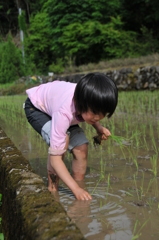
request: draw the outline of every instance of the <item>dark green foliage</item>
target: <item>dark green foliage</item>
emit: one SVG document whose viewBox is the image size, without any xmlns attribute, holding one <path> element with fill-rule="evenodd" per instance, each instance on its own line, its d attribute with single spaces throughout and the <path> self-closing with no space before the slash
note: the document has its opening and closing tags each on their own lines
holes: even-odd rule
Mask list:
<svg viewBox="0 0 159 240">
<path fill-rule="evenodd" d="M 12 34 L 15 34 L 17 30 L 18 24 L 18 20 L 17 15 L 18 17 L 18 10 L 16 6 L 16 2 L 15 1 L 5 0 L 1 0 L 0 5 L 0 34 L 4 36 L 5 36 L 10 30 Z"/>
<path fill-rule="evenodd" d="M 33 14 L 35 15 L 42 7 L 44 0 L 40 0 L 36 1 L 32 0 L 9 0 L 1 0 L 0 5 L 0 34 L 4 36 L 10 32 L 14 35 L 17 34 L 17 33 L 19 29 L 18 19 L 19 13 L 19 8 L 21 8 L 24 12 L 25 10 L 25 19 L 27 24 L 29 23 L 31 14 Z"/>
<path fill-rule="evenodd" d="M 71 64 L 78 65 L 116 58 L 132 57 L 151 54 L 159 51 L 159 41 L 158 43 L 159 33 L 158 29 L 159 23 L 159 0 L 135 0 L 131 1 L 127 0 L 72 0 L 74 1 L 66 0 L 20 0 L 7 1 L 2 0 L 0 4 L 0 35 L 4 37 L 10 31 L 13 35 L 17 33 L 19 28 L 23 30 L 25 43 L 25 59 L 27 55 L 29 62 L 26 58 L 26 70 L 31 69 L 39 73 L 46 73 L 50 70 L 55 68 L 57 72 L 62 72 L 64 67 Z M 4 74 L 8 71 L 4 61 L 1 66 L 5 69 Z M 22 8 L 22 15 L 19 16 L 18 8 Z M 8 69 L 15 71 L 15 64 Z M 5 53 L 1 55 L 2 59 L 6 58 Z"/>
<path fill-rule="evenodd" d="M 149 30 L 153 30 L 154 34 L 156 29 L 157 30 L 159 22 L 159 1 L 157 0 L 135 0 L 131 1 L 127 0 L 121 0 L 122 5 L 121 12 L 122 17 L 125 24 L 126 29 L 127 29 L 139 32 L 141 33 L 141 28 L 144 27 L 148 28 Z"/>
<path fill-rule="evenodd" d="M 62 59 L 56 59 L 56 62 L 51 64 L 49 67 L 49 72 L 53 72 L 57 74 L 63 73 L 64 71 L 64 63 Z"/>
<path fill-rule="evenodd" d="M 45 72 L 47 68 L 52 62 L 51 42 L 50 29 L 48 28 L 47 21 L 47 15 L 44 11 L 43 13 L 39 13 L 35 15 L 37 16 L 31 18 L 31 21 L 29 30 L 29 34 L 28 39 L 27 37 L 25 41 L 26 51 L 29 56 L 30 56 L 30 60 L 34 63 L 36 64 L 37 70 L 38 68 L 40 72 Z"/>
<path fill-rule="evenodd" d="M 98 1 L 96 0 L 76 0 L 72 1 L 66 0 L 67 1 L 59 0 L 48 0 L 45 5 L 45 8 L 48 15 L 48 21 L 52 38 L 52 50 L 55 56 L 59 58 L 59 57 L 63 58 L 65 55 L 65 49 L 63 45 L 60 40 L 63 34 L 63 32 L 68 25 L 76 23 L 82 24 L 87 22 L 90 21 L 97 21 L 104 24 L 104 23 L 108 23 L 110 20 L 110 16 L 116 16 L 118 11 L 119 11 L 120 1 L 118 0 L 114 0 L 112 4 L 112 0 L 105 1 L 105 0 Z"/>
<path fill-rule="evenodd" d="M 0 44 L 0 83 L 7 83 L 12 82 L 18 78 L 18 77 L 23 76 L 25 72 L 24 70 L 24 66 L 21 53 L 19 49 L 17 49 L 11 40 L 11 38 L 9 37 L 7 42 L 4 42 Z"/>
<path fill-rule="evenodd" d="M 133 56 L 137 53 L 137 49 L 136 36 L 135 32 L 126 31 L 122 30 L 122 23 L 119 17 L 115 18 L 111 18 L 110 22 L 106 24 L 102 24 L 97 21 L 88 21 L 83 24 L 75 23 L 71 24 L 64 28 L 63 34 L 59 41 L 61 42 L 67 53 L 67 55 L 71 56 L 72 60 L 78 65 L 85 63 L 94 62 L 98 62 L 102 59 L 120 58 L 125 57 Z"/>
<path fill-rule="evenodd" d="M 127 30 L 135 31 L 138 35 L 138 39 L 137 39 L 141 44 L 140 52 L 139 53 L 140 55 L 154 53 L 159 51 L 159 41 L 158 43 L 159 33 L 158 29 L 159 23 L 159 1 L 157 0 L 135 0 L 131 1 L 127 0 L 121 0 L 122 5 L 121 10 L 121 14 L 122 18 L 125 23 L 124 25 L 124 29 Z"/>
</svg>

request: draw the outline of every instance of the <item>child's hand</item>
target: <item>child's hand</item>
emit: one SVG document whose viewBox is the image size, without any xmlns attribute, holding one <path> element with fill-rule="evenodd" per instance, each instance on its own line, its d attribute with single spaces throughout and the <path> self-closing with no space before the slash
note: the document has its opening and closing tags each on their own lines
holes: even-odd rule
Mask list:
<svg viewBox="0 0 159 240">
<path fill-rule="evenodd" d="M 86 191 L 83 189 L 79 187 L 77 188 L 75 188 L 77 189 L 73 191 L 74 194 L 77 200 L 91 200 L 92 198 L 90 194 Z"/>
<path fill-rule="evenodd" d="M 111 135 L 110 131 L 106 128 L 102 126 L 100 126 L 99 128 L 98 126 L 97 132 L 101 139 L 102 140 L 106 140 L 110 137 L 108 136 L 112 136 Z"/>
<path fill-rule="evenodd" d="M 107 140 L 110 135 L 111 137 L 111 134 L 109 130 L 101 125 L 99 122 L 95 122 L 97 123 L 93 124 L 93 126 L 96 130 L 98 134 L 99 135 L 101 140 Z"/>
<path fill-rule="evenodd" d="M 95 145 L 100 145 L 102 141 L 103 140 L 107 140 L 110 135 L 111 137 L 111 135 L 110 131 L 106 128 L 102 126 L 100 126 L 97 130 L 98 135 L 93 137 L 93 142 L 95 147 L 97 146 Z"/>
<path fill-rule="evenodd" d="M 103 127 L 102 126 L 102 131 L 100 132 L 101 136 L 102 141 L 103 140 L 107 140 L 110 135 L 111 137 L 111 134 L 109 130 L 107 128 Z"/>
</svg>

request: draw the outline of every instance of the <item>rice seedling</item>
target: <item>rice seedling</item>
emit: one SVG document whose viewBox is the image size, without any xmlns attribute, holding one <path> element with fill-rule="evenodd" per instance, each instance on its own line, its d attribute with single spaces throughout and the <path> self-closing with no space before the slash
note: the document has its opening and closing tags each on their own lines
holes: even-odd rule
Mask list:
<svg viewBox="0 0 159 240">
<path fill-rule="evenodd" d="M 142 230 L 149 220 L 148 218 L 139 228 L 137 231 L 137 229 L 140 224 L 139 220 L 136 220 L 133 231 L 133 235 L 131 239 L 132 240 L 134 240 L 139 239 L 139 238 L 142 234 L 141 230 L 142 232 Z"/>
<path fill-rule="evenodd" d="M 143 136 L 143 141 L 145 145 L 144 146 L 147 151 L 148 151 L 149 148 L 148 143 L 147 144 L 145 133 Z"/>
<path fill-rule="evenodd" d="M 142 200 L 145 195 L 144 192 L 144 174 L 142 180 L 141 185 L 142 186 L 138 187 L 136 179 L 137 175 L 135 174 L 133 175 L 135 187 L 136 191 L 137 197 L 139 201 Z"/>
<path fill-rule="evenodd" d="M 102 175 L 101 174 L 94 188 L 91 193 L 92 194 L 94 194 L 101 181 L 103 181 L 104 180 L 107 186 L 106 187 L 106 194 L 108 194 L 108 192 L 111 186 L 110 181 L 110 173 L 109 173 L 106 180 L 105 174 L 104 176 Z M 106 181 L 107 179 L 107 183 Z"/>
<path fill-rule="evenodd" d="M 138 164 L 137 157 L 133 157 L 132 160 L 133 158 L 133 162 L 135 165 L 138 172 L 139 165 L 138 167 Z"/>
<path fill-rule="evenodd" d="M 126 140 L 124 137 L 115 135 L 113 135 L 115 134 L 111 134 L 110 138 L 116 143 L 120 145 L 123 145 L 124 140 L 125 142 L 129 140 Z M 94 145 L 96 146 L 97 145 L 101 145 L 102 141 L 102 135 L 98 135 L 93 137 Z"/>
<path fill-rule="evenodd" d="M 123 142 L 128 142 L 128 140 L 121 136 L 116 136 L 118 135 L 111 134 L 111 136 L 110 136 L 113 141 L 120 145 L 123 145 Z"/>
<path fill-rule="evenodd" d="M 150 178 L 146 191 L 147 194 L 150 192 L 152 196 L 158 198 L 159 194 L 158 183 L 158 179 L 155 177 L 154 176 L 151 180 Z M 150 190 L 151 188 L 151 192 Z"/>
<path fill-rule="evenodd" d="M 98 186 L 102 179 L 100 177 L 96 184 L 94 188 L 91 193 L 92 196 L 95 192 Z"/>
<path fill-rule="evenodd" d="M 157 155 L 153 155 L 150 159 L 150 160 L 152 167 L 152 171 L 155 177 L 157 177 L 157 165 L 158 159 L 158 155 L 156 154 Z"/>
<path fill-rule="evenodd" d="M 157 155 L 159 153 L 158 149 L 155 138 L 154 136 L 152 139 L 152 145 L 155 152 Z"/>
<path fill-rule="evenodd" d="M 155 179 L 150 179 L 149 184 L 148 182 L 147 193 L 148 193 L 151 186 L 154 180 Z"/>
<path fill-rule="evenodd" d="M 111 185 L 110 184 L 110 174 L 109 172 L 107 179 L 107 187 L 106 194 L 107 196 Z"/>
</svg>

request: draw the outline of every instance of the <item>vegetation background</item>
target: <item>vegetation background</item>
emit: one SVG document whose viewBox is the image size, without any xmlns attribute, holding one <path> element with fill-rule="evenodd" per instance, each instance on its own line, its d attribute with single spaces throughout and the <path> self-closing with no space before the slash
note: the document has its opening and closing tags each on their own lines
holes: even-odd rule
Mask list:
<svg viewBox="0 0 159 240">
<path fill-rule="evenodd" d="M 12 83 L 20 77 L 28 75 L 43 74 L 48 74 L 48 72 L 61 73 L 79 71 L 81 66 L 91 64 L 97 64 L 100 62 L 110 61 L 119 59 L 121 63 L 125 58 L 135 58 L 159 53 L 159 0 L 135 0 L 131 1 L 127 0 L 60 0 L 0 0 L 0 84 L 5 84 Z"/>
</svg>

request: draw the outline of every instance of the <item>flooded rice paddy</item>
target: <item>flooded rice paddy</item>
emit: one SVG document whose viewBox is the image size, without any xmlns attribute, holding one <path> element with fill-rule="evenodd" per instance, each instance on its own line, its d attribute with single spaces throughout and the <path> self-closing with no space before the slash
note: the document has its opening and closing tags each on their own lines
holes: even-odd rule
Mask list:
<svg viewBox="0 0 159 240">
<path fill-rule="evenodd" d="M 145 91 L 143 92 L 120 92 L 119 97 L 119 103 L 115 114 L 111 119 L 102 121 L 103 125 L 107 126 L 111 131 L 113 136 L 120 136 L 115 138 L 111 138 L 95 148 L 93 144 L 92 137 L 96 134 L 90 125 L 81 124 L 89 140 L 89 156 L 87 173 L 84 182 L 79 183 L 91 193 L 93 197 L 93 201 L 77 201 L 69 190 L 61 181 L 59 191 L 55 196 L 61 203 L 66 210 L 68 214 L 81 230 L 84 236 L 89 240 L 133 240 L 137 239 L 144 240 L 159 240 L 159 149 L 159 91 L 149 92 Z M 0 97 L 0 125 L 7 134 L 30 162 L 34 170 L 43 178 L 47 185 L 46 163 L 47 159 L 47 146 L 28 124 L 24 115 L 22 104 L 27 96 L 11 96 L 7 97 Z M 72 156 L 68 153 L 65 160 L 67 167 L 71 170 L 71 162 Z"/>
</svg>

